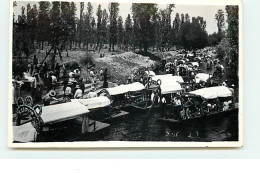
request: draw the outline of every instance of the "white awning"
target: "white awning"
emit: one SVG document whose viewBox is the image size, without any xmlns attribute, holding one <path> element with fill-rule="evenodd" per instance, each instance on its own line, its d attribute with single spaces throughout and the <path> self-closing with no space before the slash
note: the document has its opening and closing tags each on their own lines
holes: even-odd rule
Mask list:
<svg viewBox="0 0 260 173">
<path fill-rule="evenodd" d="M 167 94 L 176 93 L 182 90 L 182 89 L 181 85 L 177 82 L 170 82 L 166 84 L 161 84 L 161 94 Z"/>
<path fill-rule="evenodd" d="M 77 101 L 73 101 L 69 102 L 55 105 L 45 106 L 42 109 L 42 113 L 41 117 L 44 123 L 44 124 L 48 124 L 55 123 L 67 120 L 72 119 L 85 114 L 89 112 L 89 111 L 86 106 Z"/>
<path fill-rule="evenodd" d="M 161 93 L 163 94 L 167 94 L 174 93 L 178 92 L 182 90 L 182 88 L 180 84 L 184 82 L 182 77 L 180 76 L 173 76 L 170 74 L 166 74 L 168 75 L 157 75 L 153 77 L 152 76 L 152 80 L 155 80 L 156 81 L 160 79 L 161 81 Z"/>
<path fill-rule="evenodd" d="M 93 109 L 98 108 L 109 106 L 111 103 L 109 99 L 105 96 L 98 96 L 100 97 L 96 97 L 87 99 L 74 99 L 72 100 L 78 101 L 89 109 Z"/>
<path fill-rule="evenodd" d="M 172 76 L 172 74 L 167 74 L 165 75 L 157 75 L 152 77 L 152 80 L 158 81 L 156 80 L 160 79 L 163 83 L 163 81 L 167 82 L 168 81 L 173 81 L 181 83 L 184 83 L 184 81 L 182 77 L 180 76 Z"/>
<path fill-rule="evenodd" d="M 150 76 L 155 76 L 156 74 L 152 71 L 145 71 L 146 74 Z"/>
<path fill-rule="evenodd" d="M 116 95 L 123 94 L 129 92 L 139 91 L 145 89 L 144 85 L 138 82 L 134 82 L 136 83 L 131 83 L 131 84 L 116 86 L 118 87 L 108 88 L 106 89 L 110 95 Z"/>
<path fill-rule="evenodd" d="M 199 73 L 195 76 L 195 80 L 197 84 L 198 83 L 201 81 L 205 82 L 209 79 L 210 75 L 205 73 Z"/>
<path fill-rule="evenodd" d="M 203 88 L 198 90 L 192 91 L 189 93 L 200 96 L 206 99 L 213 99 L 219 97 L 228 97 L 232 96 L 232 93 L 227 87 L 223 86 L 216 86 L 218 87 Z"/>
</svg>

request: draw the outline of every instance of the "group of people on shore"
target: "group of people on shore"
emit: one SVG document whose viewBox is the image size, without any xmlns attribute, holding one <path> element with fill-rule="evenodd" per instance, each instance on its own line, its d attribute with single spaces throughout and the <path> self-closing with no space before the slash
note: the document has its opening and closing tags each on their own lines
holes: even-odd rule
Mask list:
<svg viewBox="0 0 260 173">
<path fill-rule="evenodd" d="M 65 63 L 63 64 L 56 63 L 52 69 L 48 68 L 50 67 L 47 62 L 39 63 L 35 55 L 31 64 L 30 62 L 26 67 L 21 68 L 21 63 L 13 67 L 14 69 L 12 84 L 13 90 L 13 104 L 15 104 L 18 97 L 22 97 L 21 90 L 23 89 L 27 90 L 32 98 L 34 102 L 40 102 L 42 101 L 44 105 L 49 105 L 53 101 L 60 101 L 56 98 L 58 93 L 61 98 L 63 95 L 63 99 L 74 99 L 87 98 L 96 97 L 96 92 L 97 80 L 103 80 L 103 88 L 108 88 L 108 69 L 103 70 L 101 67 L 98 72 L 93 66 L 85 71 L 88 73 L 83 75 L 81 70 L 81 66 L 72 67 L 71 65 Z M 90 82 L 90 90 L 85 91 L 85 84 Z M 62 91 L 60 91 L 60 85 L 63 85 Z M 20 69 L 22 71 L 16 71 Z M 63 92 L 63 94 L 60 93 Z"/>
</svg>

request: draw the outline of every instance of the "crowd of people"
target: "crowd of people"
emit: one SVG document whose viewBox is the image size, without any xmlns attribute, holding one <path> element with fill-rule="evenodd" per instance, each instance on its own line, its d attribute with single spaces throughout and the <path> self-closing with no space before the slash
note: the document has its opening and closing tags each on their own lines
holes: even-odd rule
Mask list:
<svg viewBox="0 0 260 173">
<path fill-rule="evenodd" d="M 18 63 L 13 66 L 12 86 L 13 88 L 13 104 L 16 104 L 18 97 L 23 97 L 22 90 L 27 91 L 32 98 L 34 102 L 38 103 L 42 103 L 47 106 L 51 103 L 51 101 L 63 102 L 67 99 L 75 99 L 96 97 L 97 96 L 95 91 L 97 86 L 97 81 L 103 81 L 103 88 L 108 88 L 108 69 L 102 69 L 104 68 L 97 69 L 93 66 L 87 69 L 87 74 L 82 74 L 81 66 L 77 65 L 72 65 L 68 63 L 60 64 L 57 62 L 53 68 L 46 62 L 39 63 L 36 56 L 34 56 L 33 61 L 26 66 Z M 87 89 L 87 93 L 85 85 L 88 82 L 91 90 Z M 61 98 L 62 96 L 62 100 L 57 99 L 57 92 Z M 63 86 L 61 91 L 61 87 L 59 86 Z"/>
</svg>

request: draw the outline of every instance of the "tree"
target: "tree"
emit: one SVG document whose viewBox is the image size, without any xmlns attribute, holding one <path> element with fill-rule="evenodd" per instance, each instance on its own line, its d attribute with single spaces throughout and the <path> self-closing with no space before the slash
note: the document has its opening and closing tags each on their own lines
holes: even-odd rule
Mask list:
<svg viewBox="0 0 260 173">
<path fill-rule="evenodd" d="M 110 24 L 109 33 L 109 50 L 110 50 L 114 51 L 114 47 L 116 43 L 117 39 L 117 21 L 119 9 L 119 3 L 109 3 L 108 10 L 109 8 L 109 20 Z"/>
<path fill-rule="evenodd" d="M 76 31 L 76 10 L 77 10 L 76 6 L 74 2 L 71 2 L 70 5 L 69 16 L 68 20 L 68 24 L 70 27 L 70 50 L 72 47 L 72 45 L 75 41 Z"/>
<path fill-rule="evenodd" d="M 117 21 L 118 25 L 118 29 L 117 27 L 118 35 L 117 33 L 118 36 L 117 41 L 118 39 L 118 44 L 121 50 L 123 42 L 123 31 L 124 33 L 123 28 L 123 20 L 121 16 L 118 17 L 118 23 Z"/>
<path fill-rule="evenodd" d="M 225 22 L 224 15 L 224 11 L 221 9 L 219 9 L 215 15 L 215 18 L 217 21 L 218 32 L 221 32 L 223 27 L 224 27 L 225 23 L 224 20 Z"/>
<path fill-rule="evenodd" d="M 202 29 L 198 21 L 200 21 L 196 18 L 192 18 L 193 22 L 192 23 L 188 22 L 188 21 L 183 24 L 182 24 L 179 36 L 180 38 L 180 44 L 186 49 L 199 49 L 204 48 L 207 44 L 207 36 L 208 38 L 207 32 Z"/>
<path fill-rule="evenodd" d="M 238 77 L 239 49 L 239 12 L 239 7 L 237 6 L 226 6 L 225 8 L 227 13 L 228 31 L 227 36 L 230 46 L 230 50 L 228 54 L 228 77 L 231 81 L 233 83 L 237 85 L 238 85 Z"/>
<path fill-rule="evenodd" d="M 79 48 L 81 48 L 82 39 L 84 34 L 83 33 L 83 20 L 84 12 L 83 14 L 84 8 L 84 2 L 80 2 L 80 17 L 77 23 L 77 39 Z"/>
<path fill-rule="evenodd" d="M 91 3 L 89 2 L 88 1 L 87 7 L 87 11 L 85 15 L 84 24 L 84 39 L 85 39 L 84 41 L 86 45 L 87 49 L 88 51 L 89 49 L 89 43 L 93 43 L 93 30 L 91 22 L 92 22 L 93 16 L 92 17 L 93 13 L 93 7 Z"/>
<path fill-rule="evenodd" d="M 153 41 L 155 32 L 154 32 L 153 28 L 153 24 L 151 21 L 151 20 L 157 13 L 158 9 L 156 4 L 148 3 L 150 4 L 137 3 L 133 3 L 132 6 L 132 10 L 134 21 L 134 29 L 140 34 L 135 35 L 135 37 L 140 37 L 137 39 L 139 43 L 139 46 L 143 48 L 144 52 L 147 53 L 150 45 Z"/>
<path fill-rule="evenodd" d="M 180 46 L 179 45 L 179 41 L 178 37 L 179 39 L 179 34 L 181 25 L 181 21 L 180 18 L 179 13 L 176 13 L 175 18 L 173 22 L 171 34 L 171 41 L 172 45 Z"/>
<path fill-rule="evenodd" d="M 97 30 L 96 34 L 97 42 L 96 47 L 95 49 L 97 50 L 99 46 L 101 50 L 100 39 L 101 41 L 101 27 L 102 13 L 101 5 L 99 3 L 96 14 L 97 16 Z"/>
<path fill-rule="evenodd" d="M 99 53 L 101 49 L 103 45 L 103 44 L 107 42 L 107 30 L 108 16 L 108 12 L 107 14 L 106 9 L 103 9 L 102 14 L 101 24 L 100 37 L 101 38 L 100 41 L 100 46 Z"/>
<path fill-rule="evenodd" d="M 124 44 L 126 47 L 127 52 L 129 47 L 129 46 L 133 44 L 133 28 L 132 24 L 133 26 L 132 21 L 129 13 L 126 19 L 124 25 L 125 23 L 124 28 L 125 32 L 124 33 Z"/>
<path fill-rule="evenodd" d="M 49 28 L 50 22 L 49 14 L 50 6 L 50 2 L 44 1 L 40 1 L 39 4 L 39 11 L 37 20 L 38 24 L 38 29 L 37 34 L 38 32 L 38 37 L 39 45 L 41 41 L 41 48 L 43 51 L 43 48 L 44 42 L 48 40 L 50 36 Z"/>
<path fill-rule="evenodd" d="M 190 21 L 190 17 L 188 13 L 186 13 L 185 16 L 185 21 L 191 22 Z"/>
</svg>

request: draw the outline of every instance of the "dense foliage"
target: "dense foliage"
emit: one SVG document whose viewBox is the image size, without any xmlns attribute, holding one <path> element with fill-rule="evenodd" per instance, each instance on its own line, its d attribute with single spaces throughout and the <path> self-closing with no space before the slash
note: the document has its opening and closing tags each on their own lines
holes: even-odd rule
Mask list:
<svg viewBox="0 0 260 173">
<path fill-rule="evenodd" d="M 172 48 L 199 49 L 209 45 L 218 45 L 225 36 L 224 23 L 224 11 L 218 10 L 215 17 L 217 21 L 218 33 L 214 33 L 210 35 L 206 32 L 206 21 L 201 17 L 190 17 L 188 13 L 184 14 L 176 13 L 175 18 L 171 20 L 171 15 L 174 9 L 174 4 L 168 4 L 165 9 L 158 9 L 157 4 L 133 3 L 131 8 L 132 12 L 124 19 L 119 15 L 120 3 L 109 3 L 107 12 L 100 4 L 95 10 L 90 2 L 87 3 L 81 2 L 78 10 L 74 2 L 63 2 L 55 1 L 51 2 L 41 1 L 37 4 L 31 5 L 30 3 L 21 9 L 21 15 L 17 16 L 17 20 L 14 20 L 13 45 L 13 54 L 16 56 L 28 56 L 38 49 L 42 49 L 47 46 L 50 54 L 53 54 L 53 61 L 58 53 L 61 59 L 60 51 L 71 49 L 82 49 L 88 51 L 96 51 L 101 52 L 105 47 L 110 51 L 115 51 L 115 46 L 126 51 L 136 51 L 140 52 L 157 51 L 166 51 Z M 233 21 L 229 19 L 230 23 L 230 28 Z M 79 12 L 79 18 L 75 15 Z M 228 32 L 231 35 L 235 33 Z"/>
</svg>

